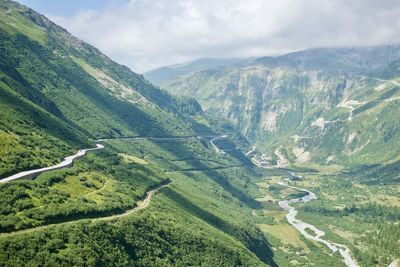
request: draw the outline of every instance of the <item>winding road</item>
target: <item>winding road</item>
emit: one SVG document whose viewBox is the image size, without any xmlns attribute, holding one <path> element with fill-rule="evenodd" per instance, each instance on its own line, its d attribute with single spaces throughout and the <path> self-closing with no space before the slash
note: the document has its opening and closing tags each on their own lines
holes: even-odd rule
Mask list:
<svg viewBox="0 0 400 267">
<path fill-rule="evenodd" d="M 319 242 L 325 245 L 334 253 L 338 251 L 342 257 L 345 264 L 349 267 L 359 267 L 355 259 L 352 258 L 351 252 L 347 246 L 340 244 L 328 241 L 322 238 L 325 234 L 325 232 L 317 228 L 313 225 L 302 221 L 296 218 L 298 211 L 292 206 L 289 204 L 298 203 L 305 203 L 317 199 L 317 196 L 312 192 L 308 190 L 288 185 L 280 181 L 280 185 L 289 187 L 297 190 L 302 191 L 308 193 L 305 196 L 288 200 L 284 200 L 279 202 L 279 206 L 288 212 L 286 216 L 287 221 L 301 233 L 305 238 Z M 314 236 L 305 230 L 308 229 L 315 233 Z"/>
<path fill-rule="evenodd" d="M 0 179 L 0 183 L 6 183 L 14 180 L 25 179 L 33 179 L 43 172 L 49 171 L 71 166 L 74 160 L 84 156 L 88 151 L 92 151 L 102 149 L 105 147 L 101 144 L 96 144 L 96 148 L 80 149 L 76 154 L 66 157 L 62 162 L 55 165 L 32 170 L 24 171 L 15 174 L 4 178 Z M 192 138 L 211 138 L 210 142 L 218 154 L 219 153 L 225 153 L 217 147 L 213 142 L 217 140 L 227 138 L 227 135 L 194 135 L 192 136 L 180 136 L 158 137 L 125 137 L 106 139 L 99 139 L 94 141 L 99 142 L 104 142 L 116 140 L 120 140 L 133 141 L 142 140 L 165 141 L 181 141 L 186 140 Z"/>
<path fill-rule="evenodd" d="M 1 233 L 0 237 L 32 232 L 48 228 L 57 225 L 64 225 L 74 223 L 85 220 L 98 221 L 108 221 L 132 214 L 146 208 L 150 203 L 151 199 L 155 192 L 172 182 L 168 179 L 155 188 L 147 191 L 144 196 L 143 200 L 138 202 L 136 207 L 125 211 L 119 214 L 115 214 L 108 216 L 100 216 L 96 218 L 89 218 L 75 219 L 68 221 L 45 225 L 32 228 L 5 233 Z M 95 148 L 91 148 L 79 150 L 76 154 L 67 157 L 60 163 L 52 166 L 21 172 L 0 180 L 1 183 L 4 183 L 19 179 L 32 179 L 44 172 L 71 166 L 74 160 L 83 156 L 89 151 L 103 149 L 104 145 L 97 143 Z M 212 142 L 217 140 L 227 138 L 227 135 L 198 135 L 196 136 L 188 136 L 166 137 L 126 137 L 110 139 L 99 139 L 95 142 L 104 142 L 116 140 L 125 140 L 129 141 L 142 140 L 166 141 L 175 140 L 173 141 L 185 140 L 192 138 L 211 138 L 210 142 L 218 154 L 219 153 L 223 152 Z"/>
<path fill-rule="evenodd" d="M 32 179 L 36 177 L 40 174 L 44 172 L 58 169 L 71 166 L 74 160 L 78 158 L 82 157 L 87 153 L 85 152 L 102 149 L 105 147 L 101 144 L 96 144 L 96 148 L 91 148 L 79 150 L 76 154 L 67 157 L 66 156 L 62 162 L 52 166 L 37 169 L 25 171 L 20 172 L 0 180 L 0 183 L 4 183 L 20 179 Z"/>
<path fill-rule="evenodd" d="M 358 267 L 357 262 L 352 258 L 351 253 L 347 246 L 341 244 L 330 242 L 321 238 L 326 233 L 311 224 L 306 223 L 296 218 L 298 211 L 290 204 L 302 202 L 307 202 L 318 198 L 313 192 L 307 190 L 282 183 L 279 184 L 301 191 L 309 193 L 301 198 L 280 201 L 279 206 L 289 212 L 286 216 L 288 222 L 307 238 L 325 244 L 333 253 L 338 251 L 343 258 L 344 263 L 349 267 Z M 57 225 L 64 225 L 74 223 L 85 220 L 98 221 L 111 221 L 124 216 L 130 215 L 148 207 L 155 192 L 168 184 L 172 181 L 168 180 L 155 188 L 147 191 L 144 196 L 143 200 L 138 202 L 136 207 L 125 211 L 119 214 L 115 214 L 107 216 L 100 216 L 96 218 L 90 218 L 74 219 L 70 221 L 63 222 L 45 225 L 28 229 L 14 231 L 14 232 L 0 234 L 1 237 L 32 232 L 48 228 Z M 51 166 L 33 170 L 21 172 L 0 180 L 0 184 L 19 179 L 32 179 L 43 172 L 71 166 L 74 160 L 83 156 L 89 151 L 103 149 L 105 145 L 97 144 L 95 148 L 91 148 L 79 150 L 76 154 L 66 157 L 61 163 Z M 185 140 L 191 138 L 211 138 L 210 142 L 217 153 L 226 153 L 217 147 L 213 142 L 222 139 L 227 138 L 227 135 L 200 135 L 198 136 L 170 137 L 129 137 L 110 139 L 99 139 L 95 142 L 105 142 L 115 140 L 153 140 L 157 141 L 180 140 Z M 316 234 L 312 235 L 305 230 L 309 229 Z"/>
<path fill-rule="evenodd" d="M 244 154 L 247 156 L 248 156 L 253 153 L 256 149 L 256 148 L 254 145 L 249 151 Z"/>
<path fill-rule="evenodd" d="M 215 141 L 227 138 L 227 135 L 219 135 L 221 136 L 216 136 L 211 139 L 210 142 L 213 147 L 217 153 L 219 153 L 224 154 L 225 152 L 217 147 L 214 143 L 214 141 Z"/>
</svg>

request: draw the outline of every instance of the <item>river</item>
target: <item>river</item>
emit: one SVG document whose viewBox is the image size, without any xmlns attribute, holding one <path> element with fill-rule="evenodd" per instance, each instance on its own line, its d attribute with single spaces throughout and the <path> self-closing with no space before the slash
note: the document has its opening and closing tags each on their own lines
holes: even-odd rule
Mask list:
<svg viewBox="0 0 400 267">
<path fill-rule="evenodd" d="M 289 204 L 298 203 L 304 203 L 313 200 L 317 199 L 317 196 L 311 191 L 286 184 L 286 183 L 281 182 L 278 184 L 285 186 L 301 191 L 308 193 L 303 197 L 280 201 L 279 206 L 284 209 L 288 212 L 286 216 L 288 222 L 300 232 L 304 236 L 308 239 L 316 241 L 321 243 L 325 245 L 334 253 L 338 251 L 342 257 L 345 264 L 349 267 L 359 267 L 355 259 L 352 257 L 351 252 L 347 246 L 340 244 L 328 241 L 322 238 L 325 234 L 325 232 L 317 228 L 313 225 L 302 221 L 296 218 L 298 211 L 292 206 Z M 306 231 L 307 228 L 314 232 L 315 236 Z"/>
</svg>

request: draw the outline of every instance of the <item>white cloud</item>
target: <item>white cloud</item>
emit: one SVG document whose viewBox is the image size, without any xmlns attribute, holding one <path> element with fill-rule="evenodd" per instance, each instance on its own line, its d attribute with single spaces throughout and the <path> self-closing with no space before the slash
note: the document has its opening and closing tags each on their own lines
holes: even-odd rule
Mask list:
<svg viewBox="0 0 400 267">
<path fill-rule="evenodd" d="M 49 15 L 49 17 L 78 37 L 94 45 L 114 59 L 140 72 L 163 65 L 181 62 L 201 57 L 236 57 L 259 56 L 283 53 L 289 51 L 322 46 L 365 46 L 400 42 L 400 2 L 393 0 L 252 0 L 243 1 L 229 0 L 177 0 L 173 1 L 161 0 L 133 0 L 119 6 L 110 6 L 102 10 L 89 10 L 81 11 L 70 17 L 58 17 Z"/>
</svg>

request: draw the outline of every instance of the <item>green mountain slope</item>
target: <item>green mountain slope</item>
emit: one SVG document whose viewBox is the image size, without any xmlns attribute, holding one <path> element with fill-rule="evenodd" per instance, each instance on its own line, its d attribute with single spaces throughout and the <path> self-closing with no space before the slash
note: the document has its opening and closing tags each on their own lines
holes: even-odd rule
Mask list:
<svg viewBox="0 0 400 267">
<path fill-rule="evenodd" d="M 114 63 L 94 48 L 73 37 L 65 31 L 37 13 L 18 5 L 2 1 L 1 18 L 0 22 L 2 55 L 0 64 L 1 76 L 1 89 L 3 94 L 10 94 L 10 87 L 15 97 L 23 98 L 30 102 L 31 107 L 45 110 L 52 115 L 53 119 L 75 130 L 87 138 L 98 138 L 124 136 L 155 136 L 160 134 L 160 129 L 166 130 L 168 135 L 188 135 L 193 134 L 193 129 L 209 131 L 198 124 L 195 120 L 184 114 L 201 115 L 201 110 L 197 104 L 186 100 L 173 98 L 169 94 L 154 87 L 142 78 L 125 67 Z M 4 131 L 9 136 L 18 131 L 19 126 L 9 123 Z M 19 166 L 12 166 L 16 170 L 25 169 L 27 164 Z M 13 99 L 3 105 L 19 105 Z M 25 157 L 35 158 L 27 149 Z M 7 174 L 10 170 L 0 170 L 0 175 Z M 54 125 L 55 132 L 61 127 Z M 74 145 L 72 136 L 70 146 Z M 62 130 L 68 136 L 68 131 Z M 14 111 L 13 107 L 6 108 Z M 65 154 L 71 150 L 65 150 Z M 55 154 L 56 159 L 60 156 Z"/>
<path fill-rule="evenodd" d="M 290 266 L 296 264 L 306 266 L 343 266 L 341 256 L 314 242 L 307 240 L 287 224 L 284 211 L 279 207 L 278 201 L 299 195 L 298 191 L 278 185 L 288 175 L 285 169 L 257 170 L 243 151 L 249 151 L 251 144 L 256 146 L 253 159 L 273 163 L 285 157 L 289 162 L 302 167 L 296 170 L 308 177 L 298 185 L 318 193 L 319 198 L 310 205 L 299 205 L 299 214 L 328 233 L 326 239 L 348 245 L 359 262 L 367 265 L 387 266 L 398 254 L 396 250 L 397 188 L 399 163 L 398 154 L 398 61 L 398 48 L 394 46 L 372 49 L 338 49 L 291 54 L 286 57 L 238 60 L 206 61 L 179 67 L 161 79 L 186 74 L 171 82 L 175 90 L 186 92 L 177 97 L 152 85 L 141 76 L 114 62 L 95 48 L 72 36 L 68 32 L 34 11 L 11 1 L 0 0 L 0 169 L 0 178 L 25 170 L 53 165 L 82 148 L 94 147 L 100 141 L 106 148 L 89 152 L 70 167 L 42 173 L 32 180 L 17 180 L 0 184 L 0 266 Z M 339 237 L 333 231 L 339 228 L 360 238 L 355 240 Z M 374 217 L 381 215 L 386 219 L 383 223 Z M 345 170 L 335 164 L 347 164 Z M 201 101 L 205 112 L 193 96 Z M 342 177 L 351 177 L 355 180 L 350 182 Z M 379 227 L 379 239 L 374 233 Z M 387 240 L 382 246 L 380 237 Z M 331 70 L 340 65 L 340 71 Z"/>
<path fill-rule="evenodd" d="M 0 265 L 13 266 L 52 266 L 56 265 L 99 266 L 150 266 L 220 265 L 274 266 L 273 253 L 267 240 L 258 227 L 256 219 L 250 213 L 260 205 L 254 199 L 258 193 L 255 184 L 259 178 L 249 161 L 231 141 L 220 142 L 228 152 L 218 154 L 210 142 L 211 137 L 195 137 L 233 129 L 227 124 L 221 123 L 212 129 L 197 101 L 183 97 L 177 98 L 147 82 L 143 77 L 112 61 L 95 48 L 77 39 L 41 15 L 14 2 L 1 0 L 0 5 L 0 122 L 0 178 L 25 170 L 52 165 L 79 149 L 94 146 L 94 139 L 140 136 L 193 136 L 182 140 L 124 139 L 104 142 L 105 148 L 87 155 L 75 161 L 72 167 L 43 173 L 33 180 L 20 180 L 0 184 L 0 198 L 3 204 L 0 210 Z M 168 181 L 172 182 L 158 191 L 147 208 L 114 220 L 102 221 L 102 218 L 134 209 L 143 198 L 146 191 Z M 236 134 L 238 142 L 245 145 L 246 141 Z"/>
</svg>

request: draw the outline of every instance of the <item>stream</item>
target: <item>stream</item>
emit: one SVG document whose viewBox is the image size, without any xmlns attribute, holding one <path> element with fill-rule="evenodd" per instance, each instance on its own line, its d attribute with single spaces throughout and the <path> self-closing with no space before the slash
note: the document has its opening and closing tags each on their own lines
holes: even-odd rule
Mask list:
<svg viewBox="0 0 400 267">
<path fill-rule="evenodd" d="M 279 202 L 279 206 L 288 212 L 286 216 L 288 222 L 300 232 L 304 236 L 308 239 L 316 241 L 321 243 L 325 245 L 334 253 L 338 251 L 342 257 L 344 262 L 346 266 L 351 267 L 359 267 L 359 266 L 354 258 L 352 258 L 351 252 L 347 246 L 340 244 L 328 241 L 322 238 L 325 234 L 325 232 L 315 227 L 314 225 L 306 223 L 296 218 L 298 211 L 292 206 L 289 204 L 298 203 L 305 203 L 317 199 L 317 196 L 312 192 L 308 190 L 292 186 L 282 182 L 278 184 L 285 186 L 301 191 L 308 193 L 308 194 L 302 197 L 288 200 L 284 200 Z M 315 235 L 311 235 L 310 233 L 306 231 L 307 228 L 315 233 Z"/>
</svg>

